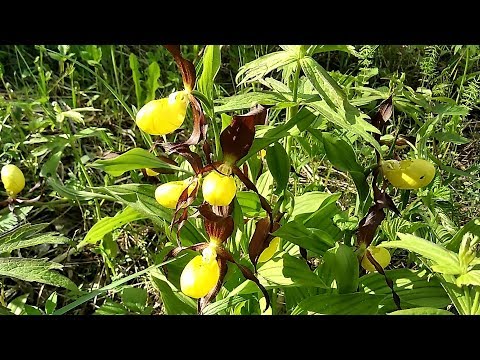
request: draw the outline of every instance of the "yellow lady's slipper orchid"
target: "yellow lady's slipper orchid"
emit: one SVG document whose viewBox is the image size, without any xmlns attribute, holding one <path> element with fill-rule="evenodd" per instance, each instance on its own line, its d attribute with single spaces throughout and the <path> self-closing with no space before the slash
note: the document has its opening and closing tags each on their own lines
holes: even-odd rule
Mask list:
<svg viewBox="0 0 480 360">
<path fill-rule="evenodd" d="M 222 175 L 216 171 L 212 171 L 203 179 L 202 189 L 204 200 L 210 204 L 216 206 L 225 206 L 229 205 L 235 196 L 236 192 L 236 186 L 234 178 L 232 176 Z"/>
<path fill-rule="evenodd" d="M 145 132 L 152 135 L 164 135 L 173 132 L 181 126 L 185 118 L 188 101 L 187 90 L 172 93 L 169 97 L 150 101 L 141 108 L 137 114 L 136 119 L 136 124 Z"/>
<path fill-rule="evenodd" d="M 3 167 L 1 171 L 1 179 L 4 185 L 6 191 L 9 196 L 13 198 L 21 191 L 22 191 L 25 186 L 25 179 L 22 171 L 16 166 L 12 164 L 8 164 Z"/>
<path fill-rule="evenodd" d="M 372 245 L 367 248 L 370 252 L 375 260 L 384 268 L 389 265 L 391 260 L 391 256 L 388 250 L 382 247 L 377 247 Z M 376 270 L 374 266 L 367 257 L 365 254 L 361 262 L 361 267 L 370 272 L 375 272 Z"/>
<path fill-rule="evenodd" d="M 181 290 L 184 294 L 193 298 L 201 298 L 208 294 L 218 282 L 220 275 L 220 269 L 216 259 L 216 253 L 213 247 L 208 247 L 203 251 L 203 255 L 199 255 L 193 258 L 186 266 L 182 272 L 180 279 L 180 284 Z"/>
<path fill-rule="evenodd" d="M 418 189 L 427 186 L 433 179 L 435 175 L 435 167 L 428 161 L 420 159 L 409 160 L 403 160 L 399 162 L 396 160 L 391 160 L 383 161 L 381 165 L 383 174 L 392 185 L 400 189 Z"/>
<path fill-rule="evenodd" d="M 178 201 L 182 193 L 189 185 L 189 180 L 181 180 L 179 181 L 173 181 L 162 184 L 158 186 L 155 192 L 155 198 L 158 203 L 166 208 L 175 209 Z M 192 183 L 189 188 L 189 196 L 195 187 L 195 183 Z"/>
</svg>

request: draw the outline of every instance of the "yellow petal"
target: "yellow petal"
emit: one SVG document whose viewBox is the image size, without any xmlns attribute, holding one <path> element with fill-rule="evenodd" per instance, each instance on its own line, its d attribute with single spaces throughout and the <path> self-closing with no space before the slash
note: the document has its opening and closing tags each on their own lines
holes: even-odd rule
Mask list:
<svg viewBox="0 0 480 360">
<path fill-rule="evenodd" d="M 217 262 L 214 257 L 207 257 L 207 259 L 200 255 L 195 257 L 187 264 L 182 272 L 180 279 L 180 284 L 181 290 L 184 294 L 193 298 L 201 298 L 208 294 L 218 282 L 220 274 L 220 270 Z"/>
<path fill-rule="evenodd" d="M 277 251 L 279 247 L 280 242 L 280 238 L 279 237 L 275 237 L 270 243 L 268 247 L 265 249 L 263 251 L 259 257 L 258 260 L 259 263 L 269 261 Z"/>
<path fill-rule="evenodd" d="M 149 168 L 146 168 L 145 171 L 148 176 L 153 176 L 151 177 L 159 175 L 159 173 Z"/>
<path fill-rule="evenodd" d="M 382 247 L 377 247 L 372 245 L 367 248 L 371 253 L 374 259 L 384 268 L 389 265 L 391 260 L 391 256 L 388 250 Z M 376 270 L 374 266 L 367 257 L 365 254 L 361 262 L 361 267 L 370 272 L 375 272 Z"/>
<path fill-rule="evenodd" d="M 395 160 L 390 160 L 382 162 L 382 170 L 385 177 L 393 186 L 402 189 L 418 189 L 427 186 L 433 179 L 435 175 L 435 167 L 428 161 L 421 159 L 403 160 L 399 162 Z"/>
<path fill-rule="evenodd" d="M 188 98 L 185 91 L 179 91 L 171 94 L 168 98 L 164 98 L 150 101 L 141 108 L 137 114 L 136 119 L 136 124 L 145 132 L 152 135 L 163 135 L 168 134 L 176 130 L 182 125 L 185 118 L 187 105 L 188 105 Z"/>
<path fill-rule="evenodd" d="M 235 196 L 236 192 L 236 186 L 234 178 L 231 176 L 222 175 L 216 171 L 212 171 L 203 179 L 202 189 L 204 200 L 210 204 L 216 206 L 224 206 L 229 205 Z"/>
</svg>

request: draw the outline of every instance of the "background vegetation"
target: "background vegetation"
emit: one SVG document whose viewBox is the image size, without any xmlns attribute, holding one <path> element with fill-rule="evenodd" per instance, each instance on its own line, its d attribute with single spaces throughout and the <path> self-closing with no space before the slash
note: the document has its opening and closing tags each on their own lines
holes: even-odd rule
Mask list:
<svg viewBox="0 0 480 360">
<path fill-rule="evenodd" d="M 94 188 L 130 183 L 152 183 L 138 171 L 128 171 L 116 178 L 91 165 L 96 160 L 137 147 L 149 149 L 153 140 L 141 132 L 133 121 L 136 111 L 148 101 L 166 96 L 184 86 L 172 56 L 161 46 L 74 46 L 0 46 L 0 164 L 14 163 L 24 171 L 27 185 L 20 197 L 31 198 L 41 194 L 39 202 L 17 204 L 13 214 L 7 207 L 0 210 L 0 291 L 0 313 L 31 314 L 51 313 L 88 314 L 158 314 L 195 313 L 194 302 L 177 291 L 178 275 L 192 254 L 174 261 L 168 280 L 158 268 L 148 272 L 143 270 L 160 263 L 172 243 L 167 221 L 153 221 L 147 217 L 126 217 L 123 225 L 93 238 L 91 244 L 76 250 L 91 228 L 101 220 L 119 214 L 125 205 L 112 193 L 99 194 Z M 397 152 L 404 157 L 417 155 L 436 163 L 437 175 L 430 187 L 413 192 L 389 189 L 402 214 L 401 218 L 388 214 L 374 242 L 398 241 L 397 232 L 413 234 L 443 248 L 457 252 L 464 233 L 479 234 L 480 197 L 479 166 L 480 151 L 479 118 L 480 71 L 480 47 L 476 46 L 326 46 L 311 55 L 342 88 L 351 104 L 370 116 L 376 113 L 379 104 L 393 93 L 394 113 L 387 129 L 386 148 L 395 136 L 401 135 L 415 147 L 404 146 Z M 369 206 L 362 209 L 357 199 L 357 188 L 348 171 L 330 157 L 319 132 L 329 132 L 343 139 L 351 146 L 360 165 L 368 168 L 374 160 L 373 149 L 359 135 L 320 116 L 306 128 L 297 127 L 281 138 L 293 168 L 286 189 L 306 210 L 328 220 L 315 228 L 326 230 L 337 241 L 353 246 L 355 228 Z M 280 126 L 292 117 L 292 102 L 305 106 L 298 94 L 315 94 L 315 89 L 302 71 L 296 80 L 291 66 L 257 66 L 251 62 L 267 54 L 286 50 L 274 45 L 226 45 L 221 47 L 220 65 L 210 98 L 214 100 L 215 120 L 220 125 L 228 116 L 246 112 L 252 101 L 270 105 L 269 125 Z M 298 266 L 282 264 L 280 274 L 272 266 L 261 271 L 273 294 L 273 314 L 334 313 L 383 313 L 395 310 L 384 279 L 376 274 L 358 276 L 353 290 L 343 291 L 339 278 L 327 279 L 321 275 L 327 249 L 309 249 L 316 272 L 332 290 L 318 289 L 311 279 L 285 274 L 285 268 Z M 458 313 L 479 313 L 477 285 L 474 280 L 454 290 L 444 283 L 455 283 L 454 275 L 433 270 L 425 253 L 397 249 L 387 272 L 394 281 L 397 292 L 408 308 L 432 308 Z M 248 288 L 232 269 L 222 292 L 206 313 L 216 314 L 257 314 L 262 312 L 256 287 Z M 275 182 L 265 160 L 265 164 L 256 186 L 270 200 L 279 199 L 271 187 Z M 205 46 L 182 46 L 183 56 L 195 63 L 199 74 L 204 69 L 203 58 Z M 238 197 L 244 215 L 254 218 L 261 214 L 259 204 L 245 191 Z M 1 257 L 17 257 L 29 262 L 22 273 L 2 269 Z M 341 295 L 342 310 L 332 298 L 323 303 L 316 297 L 330 294 Z M 292 244 L 283 244 L 295 263 L 301 259 Z M 362 302 L 359 296 L 376 295 L 375 301 Z M 180 131 L 168 137 L 172 141 L 186 135 Z M 162 175 L 157 183 L 175 179 L 170 175 Z M 192 121 L 189 116 L 182 128 L 191 129 Z M 240 239 L 236 250 L 239 255 L 244 240 Z M 293 215 L 303 215 L 296 206 Z M 359 302 L 369 305 L 355 309 Z M 16 239 L 22 243 L 8 247 Z M 241 235 L 248 238 L 251 228 Z"/>
</svg>

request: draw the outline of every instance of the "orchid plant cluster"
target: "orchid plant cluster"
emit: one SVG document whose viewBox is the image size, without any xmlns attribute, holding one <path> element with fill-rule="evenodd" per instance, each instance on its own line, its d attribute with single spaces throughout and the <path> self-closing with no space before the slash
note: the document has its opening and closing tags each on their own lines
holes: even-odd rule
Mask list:
<svg viewBox="0 0 480 360">
<path fill-rule="evenodd" d="M 268 309 L 270 296 L 250 269 L 238 263 L 224 245 L 232 235 L 234 230 L 233 211 L 233 201 L 237 192 L 236 177 L 249 189 L 257 193 L 268 216 L 257 223 L 256 231 L 250 243 L 249 254 L 255 268 L 258 261 L 268 261 L 278 249 L 279 239 L 270 234 L 279 226 L 274 222 L 271 206 L 264 197 L 259 194 L 254 184 L 242 170 L 237 166 L 237 162 L 248 153 L 254 139 L 256 125 L 267 124 L 267 109 L 259 104 L 246 114 L 233 116 L 231 123 L 220 133 L 220 143 L 223 156 L 219 159 L 212 159 L 211 145 L 206 137 L 207 125 L 201 104 L 192 92 L 195 86 L 195 69 L 192 63 L 181 56 L 180 46 L 164 45 L 173 56 L 182 76 L 184 86 L 183 90 L 174 92 L 168 97 L 148 102 L 137 112 L 136 123 L 141 130 L 151 135 L 166 135 L 178 129 L 184 122 L 189 104 L 192 111 L 194 123 L 191 136 L 183 142 L 158 144 L 169 155 L 179 155 L 185 158 L 191 165 L 195 175 L 188 179 L 168 182 L 158 186 L 155 192 L 155 199 L 161 205 L 174 211 L 172 226 L 177 226 L 178 235 L 182 226 L 189 216 L 189 209 L 201 191 L 204 201 L 197 209 L 202 218 L 210 241 L 186 247 L 181 246 L 180 235 L 178 246 L 168 253 L 166 258 L 176 257 L 183 250 L 189 249 L 201 253 L 188 263 L 181 274 L 180 283 L 181 291 L 188 296 L 198 299 L 199 313 L 217 295 L 222 286 L 227 270 L 227 262 L 235 264 L 246 278 L 256 283 L 264 295 Z M 157 176 L 161 169 L 145 169 L 144 174 L 148 176 Z M 201 145 L 204 157 L 189 148 L 195 145 Z"/>
</svg>

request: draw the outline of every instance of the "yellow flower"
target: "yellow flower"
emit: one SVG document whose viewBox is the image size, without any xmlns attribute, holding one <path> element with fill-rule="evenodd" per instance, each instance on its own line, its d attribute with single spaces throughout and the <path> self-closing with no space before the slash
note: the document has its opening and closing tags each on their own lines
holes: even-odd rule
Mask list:
<svg viewBox="0 0 480 360">
<path fill-rule="evenodd" d="M 169 97 L 150 101 L 141 108 L 137 114 L 136 119 L 136 124 L 145 132 L 152 135 L 163 135 L 168 134 L 176 130 L 182 125 L 185 118 L 188 101 L 187 90 L 172 93 Z"/>
<path fill-rule="evenodd" d="M 235 196 L 236 192 L 236 186 L 234 178 L 232 176 L 222 175 L 216 171 L 212 171 L 203 179 L 202 189 L 204 200 L 210 204 L 216 206 L 224 206 L 229 205 Z"/>
<path fill-rule="evenodd" d="M 146 168 L 145 171 L 147 175 L 152 177 L 155 176 L 159 175 L 159 173 L 149 168 Z"/>
<path fill-rule="evenodd" d="M 4 185 L 6 191 L 9 196 L 13 198 L 21 191 L 22 191 L 25 186 L 25 179 L 23 174 L 21 170 L 16 166 L 12 164 L 8 164 L 3 167 L 1 171 L 1 179 Z"/>
<path fill-rule="evenodd" d="M 388 250 L 382 247 L 377 247 L 372 245 L 367 248 L 370 252 L 375 260 L 384 268 L 390 264 L 391 258 L 390 254 Z M 375 272 L 376 270 L 374 266 L 367 257 L 365 254 L 361 262 L 361 267 L 370 272 Z"/>
<path fill-rule="evenodd" d="M 218 282 L 220 275 L 220 269 L 216 259 L 216 254 L 214 247 L 210 246 L 203 251 L 203 256 L 199 255 L 193 258 L 186 266 L 182 272 L 180 279 L 180 284 L 181 290 L 184 294 L 193 298 L 201 298 L 208 294 Z"/>
<path fill-rule="evenodd" d="M 272 239 L 268 247 L 265 249 L 263 251 L 260 255 L 258 259 L 259 263 L 269 261 L 277 251 L 279 247 L 280 242 L 280 238 L 278 237 L 274 237 L 276 238 Z"/>
<path fill-rule="evenodd" d="M 395 160 L 382 161 L 382 170 L 385 177 L 393 186 L 402 189 L 418 189 L 427 186 L 433 179 L 435 175 L 435 167 L 428 161 L 421 159 L 416 159 L 410 160 L 403 160 L 399 162 Z"/>
<path fill-rule="evenodd" d="M 182 193 L 189 185 L 189 180 L 182 180 L 180 181 L 172 181 L 158 186 L 155 192 L 155 198 L 158 203 L 166 208 L 175 209 L 178 201 Z M 189 196 L 195 187 L 195 183 L 192 183 L 189 188 Z"/>
</svg>

